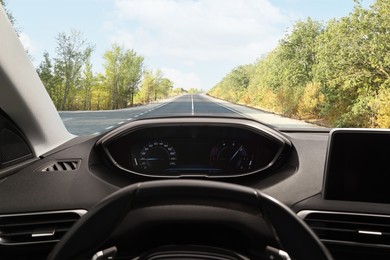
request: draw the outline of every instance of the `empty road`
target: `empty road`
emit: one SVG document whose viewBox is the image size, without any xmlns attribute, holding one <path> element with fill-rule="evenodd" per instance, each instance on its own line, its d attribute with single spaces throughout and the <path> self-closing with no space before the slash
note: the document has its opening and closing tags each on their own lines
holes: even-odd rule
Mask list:
<svg viewBox="0 0 390 260">
<path fill-rule="evenodd" d="M 59 113 L 65 125 L 70 132 L 76 135 L 80 135 L 97 134 L 102 133 L 117 127 L 130 121 L 142 118 L 185 116 L 199 116 L 206 115 L 211 116 L 234 117 L 245 117 L 254 119 L 277 127 L 290 128 L 297 128 L 318 127 L 318 126 L 297 120 L 286 118 L 256 109 L 238 105 L 199 94 L 193 95 L 187 94 L 178 97 L 142 106 L 135 107 L 117 110 L 95 111 L 64 111 Z"/>
</svg>

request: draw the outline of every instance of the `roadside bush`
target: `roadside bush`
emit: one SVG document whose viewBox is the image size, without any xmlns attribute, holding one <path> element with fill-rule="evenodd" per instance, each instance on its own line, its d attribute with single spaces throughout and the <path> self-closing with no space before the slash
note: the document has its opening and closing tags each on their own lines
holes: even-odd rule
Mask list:
<svg viewBox="0 0 390 260">
<path fill-rule="evenodd" d="M 377 97 L 376 102 L 377 100 L 377 111 L 376 124 L 381 128 L 390 128 L 390 89 L 382 87 L 379 91 Z M 390 83 L 390 80 L 388 80 L 388 83 Z"/>
<path fill-rule="evenodd" d="M 318 117 L 320 110 L 321 105 L 324 103 L 325 99 L 324 95 L 321 92 L 320 87 L 321 87 L 319 83 L 311 83 L 307 84 L 301 97 L 298 104 L 297 112 L 297 116 L 300 118 L 308 119 L 310 118 L 314 118 Z"/>
</svg>

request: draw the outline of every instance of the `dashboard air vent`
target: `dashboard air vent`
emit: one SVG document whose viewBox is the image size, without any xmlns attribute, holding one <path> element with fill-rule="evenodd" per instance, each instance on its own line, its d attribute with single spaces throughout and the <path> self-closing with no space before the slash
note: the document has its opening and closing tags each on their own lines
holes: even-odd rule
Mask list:
<svg viewBox="0 0 390 260">
<path fill-rule="evenodd" d="M 337 244 L 346 244 L 358 246 L 371 247 L 390 248 L 390 216 L 378 215 L 332 212 L 310 211 L 301 211 L 298 215 L 302 217 L 304 220 L 324 243 Z"/>
<path fill-rule="evenodd" d="M 44 172 L 48 172 L 65 171 L 73 171 L 79 168 L 80 160 L 70 160 L 68 161 L 56 161 L 51 163 L 47 166 L 46 166 L 40 171 Z"/>
<path fill-rule="evenodd" d="M 80 217 L 87 212 L 84 210 L 74 210 L 70 211 L 62 211 L 54 212 L 34 213 L 24 214 L 2 215 L 0 217 L 0 245 L 15 245 L 30 244 L 54 242 L 59 241 L 62 237 Z"/>
</svg>

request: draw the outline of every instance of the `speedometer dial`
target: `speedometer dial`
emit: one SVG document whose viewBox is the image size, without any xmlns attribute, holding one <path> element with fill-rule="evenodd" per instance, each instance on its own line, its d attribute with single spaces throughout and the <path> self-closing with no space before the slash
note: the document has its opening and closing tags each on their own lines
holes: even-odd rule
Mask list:
<svg viewBox="0 0 390 260">
<path fill-rule="evenodd" d="M 164 141 L 159 141 L 155 140 L 150 142 L 141 149 L 139 156 L 139 165 L 142 170 L 149 172 L 156 172 L 163 171 L 172 166 L 176 166 L 177 156 L 175 149 L 168 143 Z"/>
<path fill-rule="evenodd" d="M 244 146 L 240 143 L 235 141 L 224 141 L 219 144 L 213 147 L 210 154 L 210 164 L 214 167 L 227 171 L 244 171 L 250 169 L 252 161 L 248 159 L 248 155 L 246 150 Z"/>
</svg>

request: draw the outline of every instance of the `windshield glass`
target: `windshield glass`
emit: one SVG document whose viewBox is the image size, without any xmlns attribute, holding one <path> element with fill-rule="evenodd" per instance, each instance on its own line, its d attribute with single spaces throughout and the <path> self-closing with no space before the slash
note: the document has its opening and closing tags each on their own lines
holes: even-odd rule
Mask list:
<svg viewBox="0 0 390 260">
<path fill-rule="evenodd" d="M 248 117 L 280 129 L 295 128 L 369 127 L 389 128 L 390 120 L 390 0 L 317 0 L 251 0 L 241 1 L 209 0 L 185 1 L 163 0 L 147 1 L 125 0 L 49 1 L 1 0 L 44 85 L 70 133 L 81 135 L 102 133 L 136 119 L 155 117 L 198 116 Z"/>
</svg>

